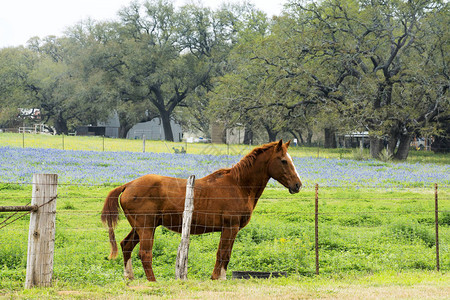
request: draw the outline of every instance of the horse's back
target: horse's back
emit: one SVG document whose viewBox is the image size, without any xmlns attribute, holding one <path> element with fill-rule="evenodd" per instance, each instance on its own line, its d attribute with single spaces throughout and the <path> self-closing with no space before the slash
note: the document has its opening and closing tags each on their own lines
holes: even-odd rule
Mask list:
<svg viewBox="0 0 450 300">
<path fill-rule="evenodd" d="M 167 210 L 169 206 L 179 206 L 181 200 L 184 200 L 185 195 L 186 183 L 186 179 L 181 179 L 159 175 L 149 174 L 136 179 L 129 183 L 121 196 L 121 206 L 125 213 L 146 212 L 155 213 L 161 210 Z"/>
</svg>

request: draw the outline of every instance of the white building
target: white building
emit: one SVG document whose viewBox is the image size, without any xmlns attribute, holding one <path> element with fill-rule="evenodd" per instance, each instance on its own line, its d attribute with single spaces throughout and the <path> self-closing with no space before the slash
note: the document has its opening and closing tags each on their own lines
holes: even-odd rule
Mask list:
<svg viewBox="0 0 450 300">
<path fill-rule="evenodd" d="M 126 139 L 143 139 L 143 135 L 148 140 L 165 140 L 164 130 L 160 118 L 156 118 L 150 121 L 138 123 L 133 126 L 127 133 Z M 120 123 L 118 115 L 115 111 L 106 122 L 97 122 L 97 126 L 81 126 L 77 127 L 77 135 L 93 135 L 117 138 L 119 137 L 119 133 Z M 182 140 L 183 135 L 181 126 L 173 121 L 171 121 L 172 130 L 175 143 Z"/>
<path fill-rule="evenodd" d="M 150 121 L 139 123 L 135 125 L 128 131 L 127 135 L 127 139 L 143 139 L 143 135 L 148 140 L 165 140 L 165 135 L 161 119 L 157 118 Z M 180 142 L 183 137 L 182 127 L 178 124 L 171 120 L 171 125 L 173 134 L 174 142 Z"/>
</svg>

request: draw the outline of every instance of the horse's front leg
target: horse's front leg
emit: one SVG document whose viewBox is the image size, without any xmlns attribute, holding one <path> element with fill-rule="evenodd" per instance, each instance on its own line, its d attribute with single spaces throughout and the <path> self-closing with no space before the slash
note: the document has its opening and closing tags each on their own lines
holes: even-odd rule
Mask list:
<svg viewBox="0 0 450 300">
<path fill-rule="evenodd" d="M 216 257 L 216 261 L 215 265 L 211 279 L 215 280 L 219 279 L 224 280 L 226 279 L 226 274 L 227 266 L 229 262 L 231 255 L 232 249 L 236 236 L 239 231 L 239 226 L 234 226 L 232 227 L 227 227 L 222 229 L 221 237 Z"/>
<path fill-rule="evenodd" d="M 120 244 L 122 249 L 124 261 L 124 277 L 131 280 L 135 278 L 134 277 L 132 265 L 132 260 L 131 258 L 132 252 L 135 247 L 139 242 L 139 237 L 135 229 L 133 228 L 130 232 Z"/>
</svg>

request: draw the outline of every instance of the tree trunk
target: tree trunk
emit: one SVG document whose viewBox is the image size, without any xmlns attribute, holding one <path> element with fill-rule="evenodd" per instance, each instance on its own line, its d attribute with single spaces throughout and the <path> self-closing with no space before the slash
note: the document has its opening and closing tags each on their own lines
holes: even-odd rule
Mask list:
<svg viewBox="0 0 450 300">
<path fill-rule="evenodd" d="M 124 138 L 124 140 L 127 136 L 128 131 L 132 128 L 133 125 L 128 122 L 127 117 L 127 113 L 123 112 L 120 112 L 118 113 L 120 126 L 119 129 L 119 138 Z"/>
<path fill-rule="evenodd" d="M 299 142 L 303 145 L 305 144 L 305 140 L 303 138 L 303 134 L 302 136 L 301 132 L 298 133 L 298 138 Z"/>
<path fill-rule="evenodd" d="M 313 145 L 312 144 L 312 140 L 313 134 L 312 130 L 308 129 L 307 132 L 306 144 L 309 146 Z"/>
<path fill-rule="evenodd" d="M 63 118 L 61 117 L 63 116 L 58 116 L 58 117 L 55 122 L 55 126 L 56 134 L 66 134 L 67 136 L 68 132 L 67 121 Z"/>
<path fill-rule="evenodd" d="M 387 151 L 388 155 L 393 156 L 395 152 L 395 150 L 397 143 L 398 139 L 397 136 L 391 136 L 389 139 L 387 146 Z"/>
<path fill-rule="evenodd" d="M 118 137 L 121 138 L 125 139 L 127 136 L 127 134 L 129 130 L 132 127 L 128 126 L 122 126 L 122 124 L 119 128 L 119 130 Z"/>
<path fill-rule="evenodd" d="M 411 135 L 409 134 L 401 134 L 399 145 L 397 151 L 394 156 L 394 159 L 401 160 L 406 160 L 408 156 L 409 152 L 411 139 Z"/>
<path fill-rule="evenodd" d="M 171 128 L 170 117 L 170 113 L 166 111 L 160 111 L 160 115 L 163 127 L 165 139 L 167 141 L 174 141 L 172 127 Z"/>
<path fill-rule="evenodd" d="M 251 145 L 253 142 L 253 131 L 250 129 L 245 129 L 244 138 L 244 139 L 243 143 L 249 145 Z"/>
<path fill-rule="evenodd" d="M 337 148 L 337 145 L 335 133 L 336 132 L 335 129 L 331 128 L 326 128 L 324 129 L 325 139 L 324 144 L 324 148 Z"/>
<path fill-rule="evenodd" d="M 378 159 L 381 152 L 383 148 L 383 140 L 375 136 L 371 136 L 369 137 L 370 143 L 370 154 L 372 158 Z"/>
<path fill-rule="evenodd" d="M 269 142 L 273 142 L 276 141 L 276 137 L 278 132 L 273 131 L 269 126 L 265 126 L 265 128 L 268 134 L 269 140 Z"/>
<path fill-rule="evenodd" d="M 299 143 L 304 145 L 305 142 L 302 135 L 302 132 L 298 130 L 296 131 L 291 130 L 289 131 L 299 142 Z"/>
</svg>

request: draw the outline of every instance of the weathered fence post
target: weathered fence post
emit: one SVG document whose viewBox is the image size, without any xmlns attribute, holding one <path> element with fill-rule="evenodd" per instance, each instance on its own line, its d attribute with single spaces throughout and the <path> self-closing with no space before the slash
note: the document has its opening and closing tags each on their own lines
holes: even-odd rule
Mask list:
<svg viewBox="0 0 450 300">
<path fill-rule="evenodd" d="M 146 143 L 146 136 L 144 135 L 142 136 L 143 144 L 143 153 L 145 153 Z"/>
<path fill-rule="evenodd" d="M 436 238 L 435 236 L 436 252 L 436 269 L 439 273 L 440 270 L 439 253 L 439 231 L 438 208 L 438 186 L 436 182 L 435 185 L 435 232 Z"/>
<path fill-rule="evenodd" d="M 177 279 L 187 279 L 188 259 L 188 254 L 190 239 L 190 231 L 192 219 L 192 215 L 194 208 L 194 190 L 195 176 L 191 175 L 188 179 L 186 188 L 185 205 L 183 215 L 182 231 L 181 236 L 181 241 L 179 245 L 177 254 L 176 263 L 176 267 L 175 274 Z"/>
<path fill-rule="evenodd" d="M 33 181 L 32 200 L 31 204 L 38 207 L 37 211 L 33 211 L 30 216 L 26 276 L 25 288 L 31 288 L 34 286 L 50 286 L 53 272 L 53 261 L 55 234 L 56 204 L 57 190 L 57 174 L 33 174 Z"/>
<path fill-rule="evenodd" d="M 316 271 L 316 275 L 319 275 L 319 251 L 318 232 L 318 213 L 319 215 L 318 208 L 318 190 L 319 186 L 317 183 L 315 186 L 315 261 Z"/>
</svg>

